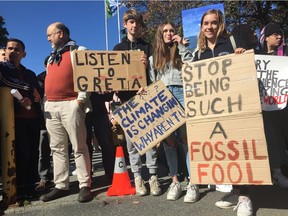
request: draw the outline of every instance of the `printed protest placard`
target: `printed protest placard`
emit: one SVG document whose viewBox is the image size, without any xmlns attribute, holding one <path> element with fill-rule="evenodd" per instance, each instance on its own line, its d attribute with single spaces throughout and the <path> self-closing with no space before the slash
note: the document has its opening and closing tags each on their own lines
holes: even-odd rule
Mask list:
<svg viewBox="0 0 288 216">
<path fill-rule="evenodd" d="M 185 107 L 189 154 L 191 162 L 191 182 L 197 184 L 271 184 L 270 170 L 261 112 L 261 108 L 256 71 L 254 60 L 254 52 L 249 51 L 245 54 L 238 55 L 232 54 L 187 64 L 183 65 L 182 69 L 184 85 L 184 95 Z"/>
<path fill-rule="evenodd" d="M 255 55 L 255 60 L 257 72 L 257 75 L 259 79 L 259 87 L 261 99 L 262 110 L 268 111 L 285 109 L 288 97 L 288 58 L 285 56 L 258 55 Z"/>
<path fill-rule="evenodd" d="M 147 86 L 145 65 L 140 61 L 141 56 L 145 53 L 142 51 L 102 51 L 80 50 L 74 50 L 71 55 L 72 56 L 74 83 L 74 90 L 78 92 L 79 91 L 95 92 L 108 91 L 121 91 L 138 90 L 142 86 Z"/>
<path fill-rule="evenodd" d="M 185 115 L 183 107 L 181 105 L 167 88 L 162 81 L 157 81 L 145 88 L 147 94 L 141 96 L 137 95 L 132 98 L 114 111 L 113 114 L 116 120 L 121 126 L 125 132 L 126 136 L 130 139 L 140 155 L 142 155 L 161 141 L 167 137 L 178 128 L 185 123 Z"/>
</svg>

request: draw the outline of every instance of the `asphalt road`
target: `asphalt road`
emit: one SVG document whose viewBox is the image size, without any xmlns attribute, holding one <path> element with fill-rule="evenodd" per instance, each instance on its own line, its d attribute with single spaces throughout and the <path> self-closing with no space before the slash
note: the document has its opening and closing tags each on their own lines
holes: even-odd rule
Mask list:
<svg viewBox="0 0 288 216">
<path fill-rule="evenodd" d="M 168 216 L 172 215 L 215 216 L 236 216 L 236 212 L 231 209 L 223 210 L 216 207 L 214 203 L 219 200 L 224 194 L 217 191 L 212 191 L 205 186 L 201 186 L 200 190 L 201 194 L 200 200 L 193 204 L 188 204 L 183 202 L 184 190 L 182 196 L 177 201 L 166 201 L 166 195 L 167 189 L 170 183 L 170 179 L 167 175 L 167 170 L 164 166 L 160 166 L 159 171 L 159 177 L 163 193 L 162 195 L 155 197 L 149 195 L 142 197 L 135 195 L 108 197 L 106 193 L 109 186 L 106 182 L 101 162 L 101 153 L 96 153 L 93 162 L 95 170 L 93 179 L 92 190 L 95 199 L 88 203 L 79 203 L 77 200 L 79 190 L 77 181 L 75 176 L 71 176 L 71 185 L 70 189 L 71 193 L 69 196 L 53 201 L 45 203 L 36 199 L 31 201 L 28 205 L 21 207 L 11 206 L 3 212 L 6 215 L 41 216 L 88 216 L 93 215 L 102 216 L 114 216 L 119 215 L 123 216 L 146 215 L 152 216 L 163 215 Z M 250 194 L 254 207 L 255 216 L 283 216 L 288 215 L 288 191 L 274 186 L 250 186 Z M 184 181 L 180 184 L 185 188 L 186 182 Z M 147 169 L 144 169 L 144 174 L 147 174 Z M 147 175 L 144 175 L 146 181 L 148 179 Z"/>
</svg>

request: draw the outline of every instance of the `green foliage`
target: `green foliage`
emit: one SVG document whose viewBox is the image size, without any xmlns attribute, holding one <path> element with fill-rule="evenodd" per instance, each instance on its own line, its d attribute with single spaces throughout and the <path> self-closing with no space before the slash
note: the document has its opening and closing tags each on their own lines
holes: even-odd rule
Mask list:
<svg viewBox="0 0 288 216">
<path fill-rule="evenodd" d="M 1 15 L 0 17 L 0 47 L 2 47 L 6 46 L 6 43 L 8 39 L 7 37 L 9 34 L 6 28 L 4 28 L 5 22 L 4 23 L 4 19 Z"/>
<path fill-rule="evenodd" d="M 213 4 L 224 3 L 226 26 L 228 30 L 232 30 L 232 28 L 239 24 L 248 23 L 254 28 L 252 29 L 259 31 L 270 22 L 275 22 L 280 24 L 286 36 L 288 32 L 288 22 L 286 22 L 288 15 L 288 1 L 247 1 L 208 1 L 210 0 L 202 1 L 178 1 L 174 0 L 166 1 L 145 0 L 139 1 L 133 0 L 135 1 L 125 1 L 124 3 L 128 8 L 132 7 L 142 12 L 146 26 L 143 32 L 144 37 L 147 41 L 152 42 L 157 26 L 164 21 L 171 21 L 177 25 L 177 32 L 181 35 L 183 31 L 182 26 L 182 10 L 200 7 Z"/>
</svg>

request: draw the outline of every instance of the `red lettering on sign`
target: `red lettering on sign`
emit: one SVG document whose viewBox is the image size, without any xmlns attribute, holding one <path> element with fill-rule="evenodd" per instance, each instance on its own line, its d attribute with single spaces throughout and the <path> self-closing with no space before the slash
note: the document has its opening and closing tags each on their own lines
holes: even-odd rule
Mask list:
<svg viewBox="0 0 288 216">
<path fill-rule="evenodd" d="M 228 164 L 227 169 L 228 179 L 229 179 L 231 183 L 236 184 L 240 183 L 242 180 L 243 176 L 240 165 L 239 164 L 235 162 L 232 162 Z M 235 181 L 233 181 L 231 174 L 231 169 L 236 169 L 232 167 L 236 167 L 238 171 L 239 175 L 238 179 Z M 234 175 L 233 178 L 235 177 Z"/>
<path fill-rule="evenodd" d="M 210 161 L 213 157 L 213 148 L 211 143 L 209 142 L 204 142 L 202 149 L 203 149 L 203 156 L 206 161 Z M 208 153 L 211 154 L 207 156 L 206 146 L 208 149 Z"/>
<path fill-rule="evenodd" d="M 248 182 L 253 184 L 256 185 L 260 185 L 264 182 L 263 181 L 259 180 L 254 180 L 253 177 L 253 172 L 250 162 L 247 162 L 246 165 L 247 174 L 248 178 Z"/>
<path fill-rule="evenodd" d="M 253 155 L 253 156 L 255 160 L 264 160 L 268 157 L 266 156 L 259 156 L 257 155 L 256 142 L 255 140 L 252 140 Z"/>
<path fill-rule="evenodd" d="M 201 142 L 191 142 L 190 149 L 190 158 L 193 162 L 194 158 L 194 154 L 192 153 L 196 152 L 200 152 L 200 151 L 199 147 L 198 149 L 194 148 L 194 146 L 200 146 L 201 144 Z"/>
<path fill-rule="evenodd" d="M 215 163 L 212 168 L 212 177 L 213 179 L 216 184 L 222 184 L 224 181 L 224 176 L 225 178 L 224 171 L 221 165 L 217 163 Z M 217 172 L 216 168 L 220 171 L 221 175 L 221 179 L 220 180 L 216 179 L 216 170 Z"/>
<path fill-rule="evenodd" d="M 202 168 L 206 168 L 209 167 L 209 164 L 198 164 L 198 170 L 197 168 L 198 172 L 198 177 L 200 184 L 202 181 L 202 176 L 207 176 L 207 172 L 202 172 Z"/>
</svg>

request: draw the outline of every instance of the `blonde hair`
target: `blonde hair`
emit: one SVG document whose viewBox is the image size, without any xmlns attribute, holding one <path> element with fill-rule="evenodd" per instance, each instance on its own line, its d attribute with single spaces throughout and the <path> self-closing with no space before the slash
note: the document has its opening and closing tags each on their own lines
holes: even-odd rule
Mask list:
<svg viewBox="0 0 288 216">
<path fill-rule="evenodd" d="M 165 23 L 160 24 L 157 29 L 155 34 L 153 46 L 154 52 L 153 58 L 154 62 L 154 66 L 157 71 L 160 71 L 164 69 L 167 62 L 171 62 L 172 66 L 180 70 L 182 63 L 178 48 L 176 43 L 172 43 L 168 45 L 164 42 L 163 35 L 163 30 L 166 25 L 170 24 L 174 29 L 176 31 L 175 25 L 173 23 L 169 22 L 163 22 Z"/>
<path fill-rule="evenodd" d="M 207 40 L 204 34 L 201 29 L 202 29 L 203 22 L 204 18 L 206 15 L 215 14 L 217 17 L 219 25 L 219 28 L 216 37 L 216 42 L 219 37 L 228 37 L 230 36 L 227 32 L 225 28 L 224 22 L 224 18 L 223 14 L 220 10 L 216 9 L 211 9 L 204 13 L 201 19 L 201 24 L 200 31 L 198 39 L 198 46 L 199 50 L 204 51 L 207 47 Z"/>
</svg>

